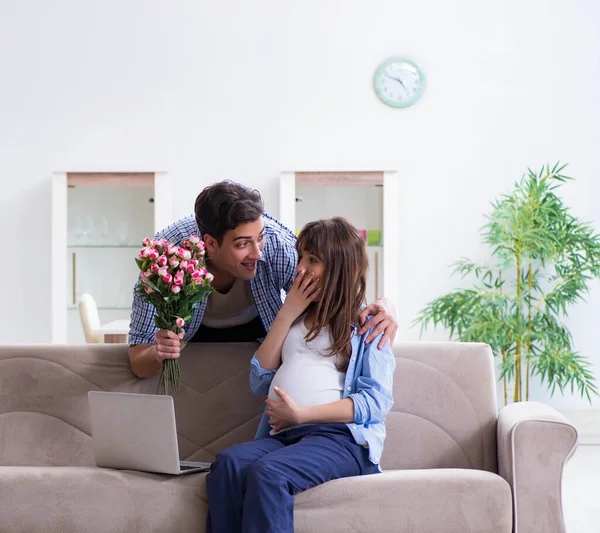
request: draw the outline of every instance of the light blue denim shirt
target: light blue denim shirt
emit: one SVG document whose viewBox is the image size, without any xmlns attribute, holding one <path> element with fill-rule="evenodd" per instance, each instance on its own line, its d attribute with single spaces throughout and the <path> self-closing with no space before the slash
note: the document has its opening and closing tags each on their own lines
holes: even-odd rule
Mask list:
<svg viewBox="0 0 600 533">
<path fill-rule="evenodd" d="M 354 422 L 347 425 L 357 443 L 369 448 L 369 460 L 379 466 L 386 434 L 385 419 L 393 404 L 392 390 L 395 361 L 389 340 L 381 351 L 377 348 L 382 335 L 367 345 L 365 341 L 370 331 L 361 336 L 355 326 L 351 340 L 351 357 L 345 378 L 343 398 L 350 398 L 354 403 Z M 251 389 L 255 395 L 266 396 L 276 371 L 262 368 L 255 354 L 251 362 L 250 383 Z M 270 428 L 267 415 L 263 414 L 256 436 L 257 439 L 269 436 Z"/>
</svg>

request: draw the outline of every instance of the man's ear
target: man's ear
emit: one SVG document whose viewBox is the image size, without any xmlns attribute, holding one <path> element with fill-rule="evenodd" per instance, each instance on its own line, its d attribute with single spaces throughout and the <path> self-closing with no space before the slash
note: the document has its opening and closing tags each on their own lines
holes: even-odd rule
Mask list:
<svg viewBox="0 0 600 533">
<path fill-rule="evenodd" d="M 213 253 L 217 250 L 218 246 L 218 243 L 216 239 L 208 234 L 205 234 L 203 238 L 204 244 L 205 242 L 206 249 L 209 254 Z"/>
</svg>

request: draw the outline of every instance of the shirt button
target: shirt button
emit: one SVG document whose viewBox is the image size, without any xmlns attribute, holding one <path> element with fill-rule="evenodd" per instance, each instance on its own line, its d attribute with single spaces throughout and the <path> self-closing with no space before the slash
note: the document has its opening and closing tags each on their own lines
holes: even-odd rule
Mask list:
<svg viewBox="0 0 600 533">
<path fill-rule="evenodd" d="M 354 424 L 352 424 L 351 428 L 353 429 L 357 429 L 357 426 Z"/>
<path fill-rule="evenodd" d="M 351 392 L 352 388 L 351 387 L 347 387 L 346 391 L 347 390 L 349 392 Z"/>
</svg>

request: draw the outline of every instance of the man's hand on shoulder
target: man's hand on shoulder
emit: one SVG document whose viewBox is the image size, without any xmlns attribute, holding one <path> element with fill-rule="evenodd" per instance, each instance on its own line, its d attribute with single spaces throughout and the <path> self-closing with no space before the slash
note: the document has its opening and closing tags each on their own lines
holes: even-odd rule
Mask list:
<svg viewBox="0 0 600 533">
<path fill-rule="evenodd" d="M 382 333 L 384 333 L 379 343 L 378 348 L 382 350 L 388 340 L 393 345 L 398 328 L 395 307 L 389 300 L 382 298 L 367 306 L 362 312 L 360 316 L 361 328 L 359 333 L 363 336 L 369 329 L 374 328 L 365 341 L 368 344 L 378 337 Z M 371 319 L 367 321 L 368 315 L 372 315 Z"/>
</svg>

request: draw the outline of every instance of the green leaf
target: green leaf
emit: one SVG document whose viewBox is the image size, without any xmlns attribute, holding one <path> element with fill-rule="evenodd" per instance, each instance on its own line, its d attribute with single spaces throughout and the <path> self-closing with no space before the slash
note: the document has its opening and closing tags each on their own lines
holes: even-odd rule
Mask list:
<svg viewBox="0 0 600 533">
<path fill-rule="evenodd" d="M 158 285 L 157 285 L 149 279 L 146 279 L 144 283 L 159 293 L 161 292 L 161 290 Z"/>
</svg>

